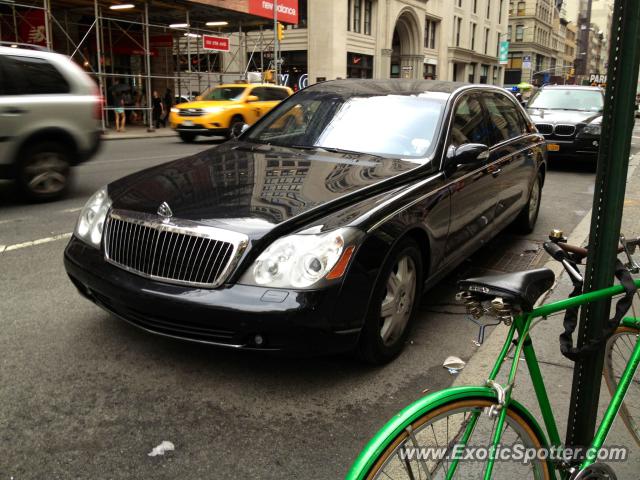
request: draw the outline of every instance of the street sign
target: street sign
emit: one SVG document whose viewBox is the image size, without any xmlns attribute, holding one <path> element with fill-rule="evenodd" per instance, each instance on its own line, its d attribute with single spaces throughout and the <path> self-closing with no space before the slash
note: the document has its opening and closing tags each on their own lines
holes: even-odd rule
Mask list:
<svg viewBox="0 0 640 480">
<path fill-rule="evenodd" d="M 499 64 L 503 65 L 508 63 L 509 42 L 507 41 L 502 41 L 500 42 L 499 53 Z"/>
<path fill-rule="evenodd" d="M 607 75 L 605 74 L 590 74 L 589 81 L 589 83 L 604 84 L 608 83 L 607 82 Z"/>
<path fill-rule="evenodd" d="M 221 37 L 208 35 L 203 35 L 202 40 L 203 44 L 202 45 L 203 49 L 208 50 L 214 50 L 218 51 L 229 52 L 230 48 L 229 42 L 229 38 L 225 37 Z"/>
<path fill-rule="evenodd" d="M 409 65 L 404 65 L 403 67 L 402 65 L 402 70 L 405 71 L 411 71 L 413 70 L 413 66 Z"/>
<path fill-rule="evenodd" d="M 532 66 L 531 60 L 531 56 L 529 55 L 527 55 L 523 57 L 522 69 L 523 68 L 530 69 Z"/>
</svg>

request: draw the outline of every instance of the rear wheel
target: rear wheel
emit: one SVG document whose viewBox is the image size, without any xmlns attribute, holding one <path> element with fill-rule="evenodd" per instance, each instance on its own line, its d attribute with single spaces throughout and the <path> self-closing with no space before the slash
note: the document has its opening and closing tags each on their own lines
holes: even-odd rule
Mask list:
<svg viewBox="0 0 640 480">
<path fill-rule="evenodd" d="M 538 174 L 535 179 L 529 194 L 529 198 L 527 203 L 514 222 L 514 226 L 519 233 L 530 233 L 534 230 L 537 220 L 540 206 L 542 185 L 542 175 Z"/>
<path fill-rule="evenodd" d="M 245 122 L 242 116 L 237 115 L 232 118 L 229 126 L 229 130 L 226 136 L 228 140 L 229 139 L 236 138 L 242 133 L 242 128 Z"/>
<path fill-rule="evenodd" d="M 609 391 L 612 396 L 619 385 L 620 379 L 629 361 L 638 341 L 640 330 L 627 327 L 619 327 L 607 342 L 605 349 L 604 372 L 605 380 Z M 619 411 L 619 415 L 638 446 L 640 446 L 640 407 L 635 400 L 640 399 L 640 371 L 637 370 L 625 397 L 628 401 L 623 401 Z"/>
<path fill-rule="evenodd" d="M 40 201 L 53 200 L 64 196 L 69 189 L 71 178 L 71 156 L 68 148 L 58 143 L 47 141 L 28 147 L 24 152 L 18 165 L 17 180 L 21 191 L 29 200 Z"/>
<path fill-rule="evenodd" d="M 457 454 L 462 456 L 450 478 L 455 479 L 481 479 L 487 464 L 485 455 L 497 425 L 497 416 L 486 415 L 489 408 L 497 405 L 494 400 L 475 398 L 454 401 L 425 412 L 420 418 L 405 426 L 395 438 L 391 438 L 369 470 L 349 477 L 367 479 L 445 479 Z M 508 407 L 500 443 L 501 447 L 508 446 L 512 451 L 528 449 L 541 449 L 544 444 L 532 426 L 513 407 Z M 494 463 L 491 479 L 549 479 L 550 475 L 547 463 L 537 458 L 526 464 L 517 458 L 507 459 L 500 454 Z M 462 450 L 462 439 L 468 428 L 471 432 L 466 443 L 467 450 Z M 465 460 L 464 455 L 475 448 L 477 458 Z M 478 418 L 474 428 L 470 426 L 472 421 Z"/>
<path fill-rule="evenodd" d="M 191 143 L 195 141 L 197 135 L 195 133 L 185 132 L 179 132 L 179 136 L 182 141 L 186 143 Z"/>
<path fill-rule="evenodd" d="M 415 241 L 411 239 L 400 240 L 396 247 L 392 250 L 382 268 L 372 296 L 370 307 L 360 339 L 358 349 L 360 358 L 370 363 L 383 364 L 395 358 L 402 350 L 410 329 L 410 325 L 416 313 L 422 289 L 422 259 L 420 251 Z"/>
</svg>

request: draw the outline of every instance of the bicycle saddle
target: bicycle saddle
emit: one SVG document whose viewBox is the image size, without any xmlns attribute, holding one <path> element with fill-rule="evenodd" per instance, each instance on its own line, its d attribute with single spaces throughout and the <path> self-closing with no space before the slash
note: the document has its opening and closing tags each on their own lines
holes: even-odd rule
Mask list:
<svg viewBox="0 0 640 480">
<path fill-rule="evenodd" d="M 465 279 L 458 282 L 458 288 L 462 291 L 468 291 L 488 298 L 501 297 L 513 304 L 518 304 L 525 311 L 531 311 L 538 298 L 552 286 L 555 279 L 553 271 L 547 268 L 533 270 Z"/>
</svg>

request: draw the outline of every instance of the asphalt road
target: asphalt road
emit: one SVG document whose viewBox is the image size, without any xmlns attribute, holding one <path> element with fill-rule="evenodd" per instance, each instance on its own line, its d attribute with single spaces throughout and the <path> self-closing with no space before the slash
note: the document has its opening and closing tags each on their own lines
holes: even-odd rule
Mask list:
<svg viewBox="0 0 640 480">
<path fill-rule="evenodd" d="M 215 349 L 151 336 L 113 318 L 78 295 L 61 266 L 65 238 L 36 245 L 31 242 L 71 233 L 79 210 L 89 195 L 102 185 L 127 173 L 214 146 L 212 141 L 186 146 L 173 138 L 109 141 L 95 160 L 78 168 L 74 193 L 64 201 L 40 205 L 17 203 L 12 185 L 0 183 L 0 244 L 15 246 L 0 255 L 0 479 L 63 478 L 261 478 L 341 479 L 362 446 L 391 415 L 427 390 L 433 391 L 449 385 L 453 378 L 440 366 L 448 354 L 468 359 L 476 349 L 471 340 L 477 331 L 461 317 L 461 308 L 451 300 L 456 278 L 474 270 L 507 270 L 544 261 L 538 246 L 553 226 L 570 232 L 591 208 L 594 174 L 581 165 L 555 165 L 547 176 L 538 226 L 533 234 L 524 238 L 505 233 L 455 272 L 424 298 L 411 340 L 401 358 L 382 368 L 365 367 L 348 356 L 307 359 L 293 359 Z M 173 442 L 176 451 L 150 458 L 147 454 L 164 440 Z M 636 129 L 634 141 L 640 144 L 640 129 Z"/>
</svg>

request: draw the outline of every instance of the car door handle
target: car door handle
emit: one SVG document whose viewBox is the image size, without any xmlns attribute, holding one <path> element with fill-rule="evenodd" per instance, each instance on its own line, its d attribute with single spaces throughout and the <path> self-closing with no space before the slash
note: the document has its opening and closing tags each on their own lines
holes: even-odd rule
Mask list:
<svg viewBox="0 0 640 480">
<path fill-rule="evenodd" d="M 0 111 L 0 115 L 5 116 L 16 116 L 21 115 L 28 112 L 26 110 L 14 107 L 9 107 Z"/>
</svg>

